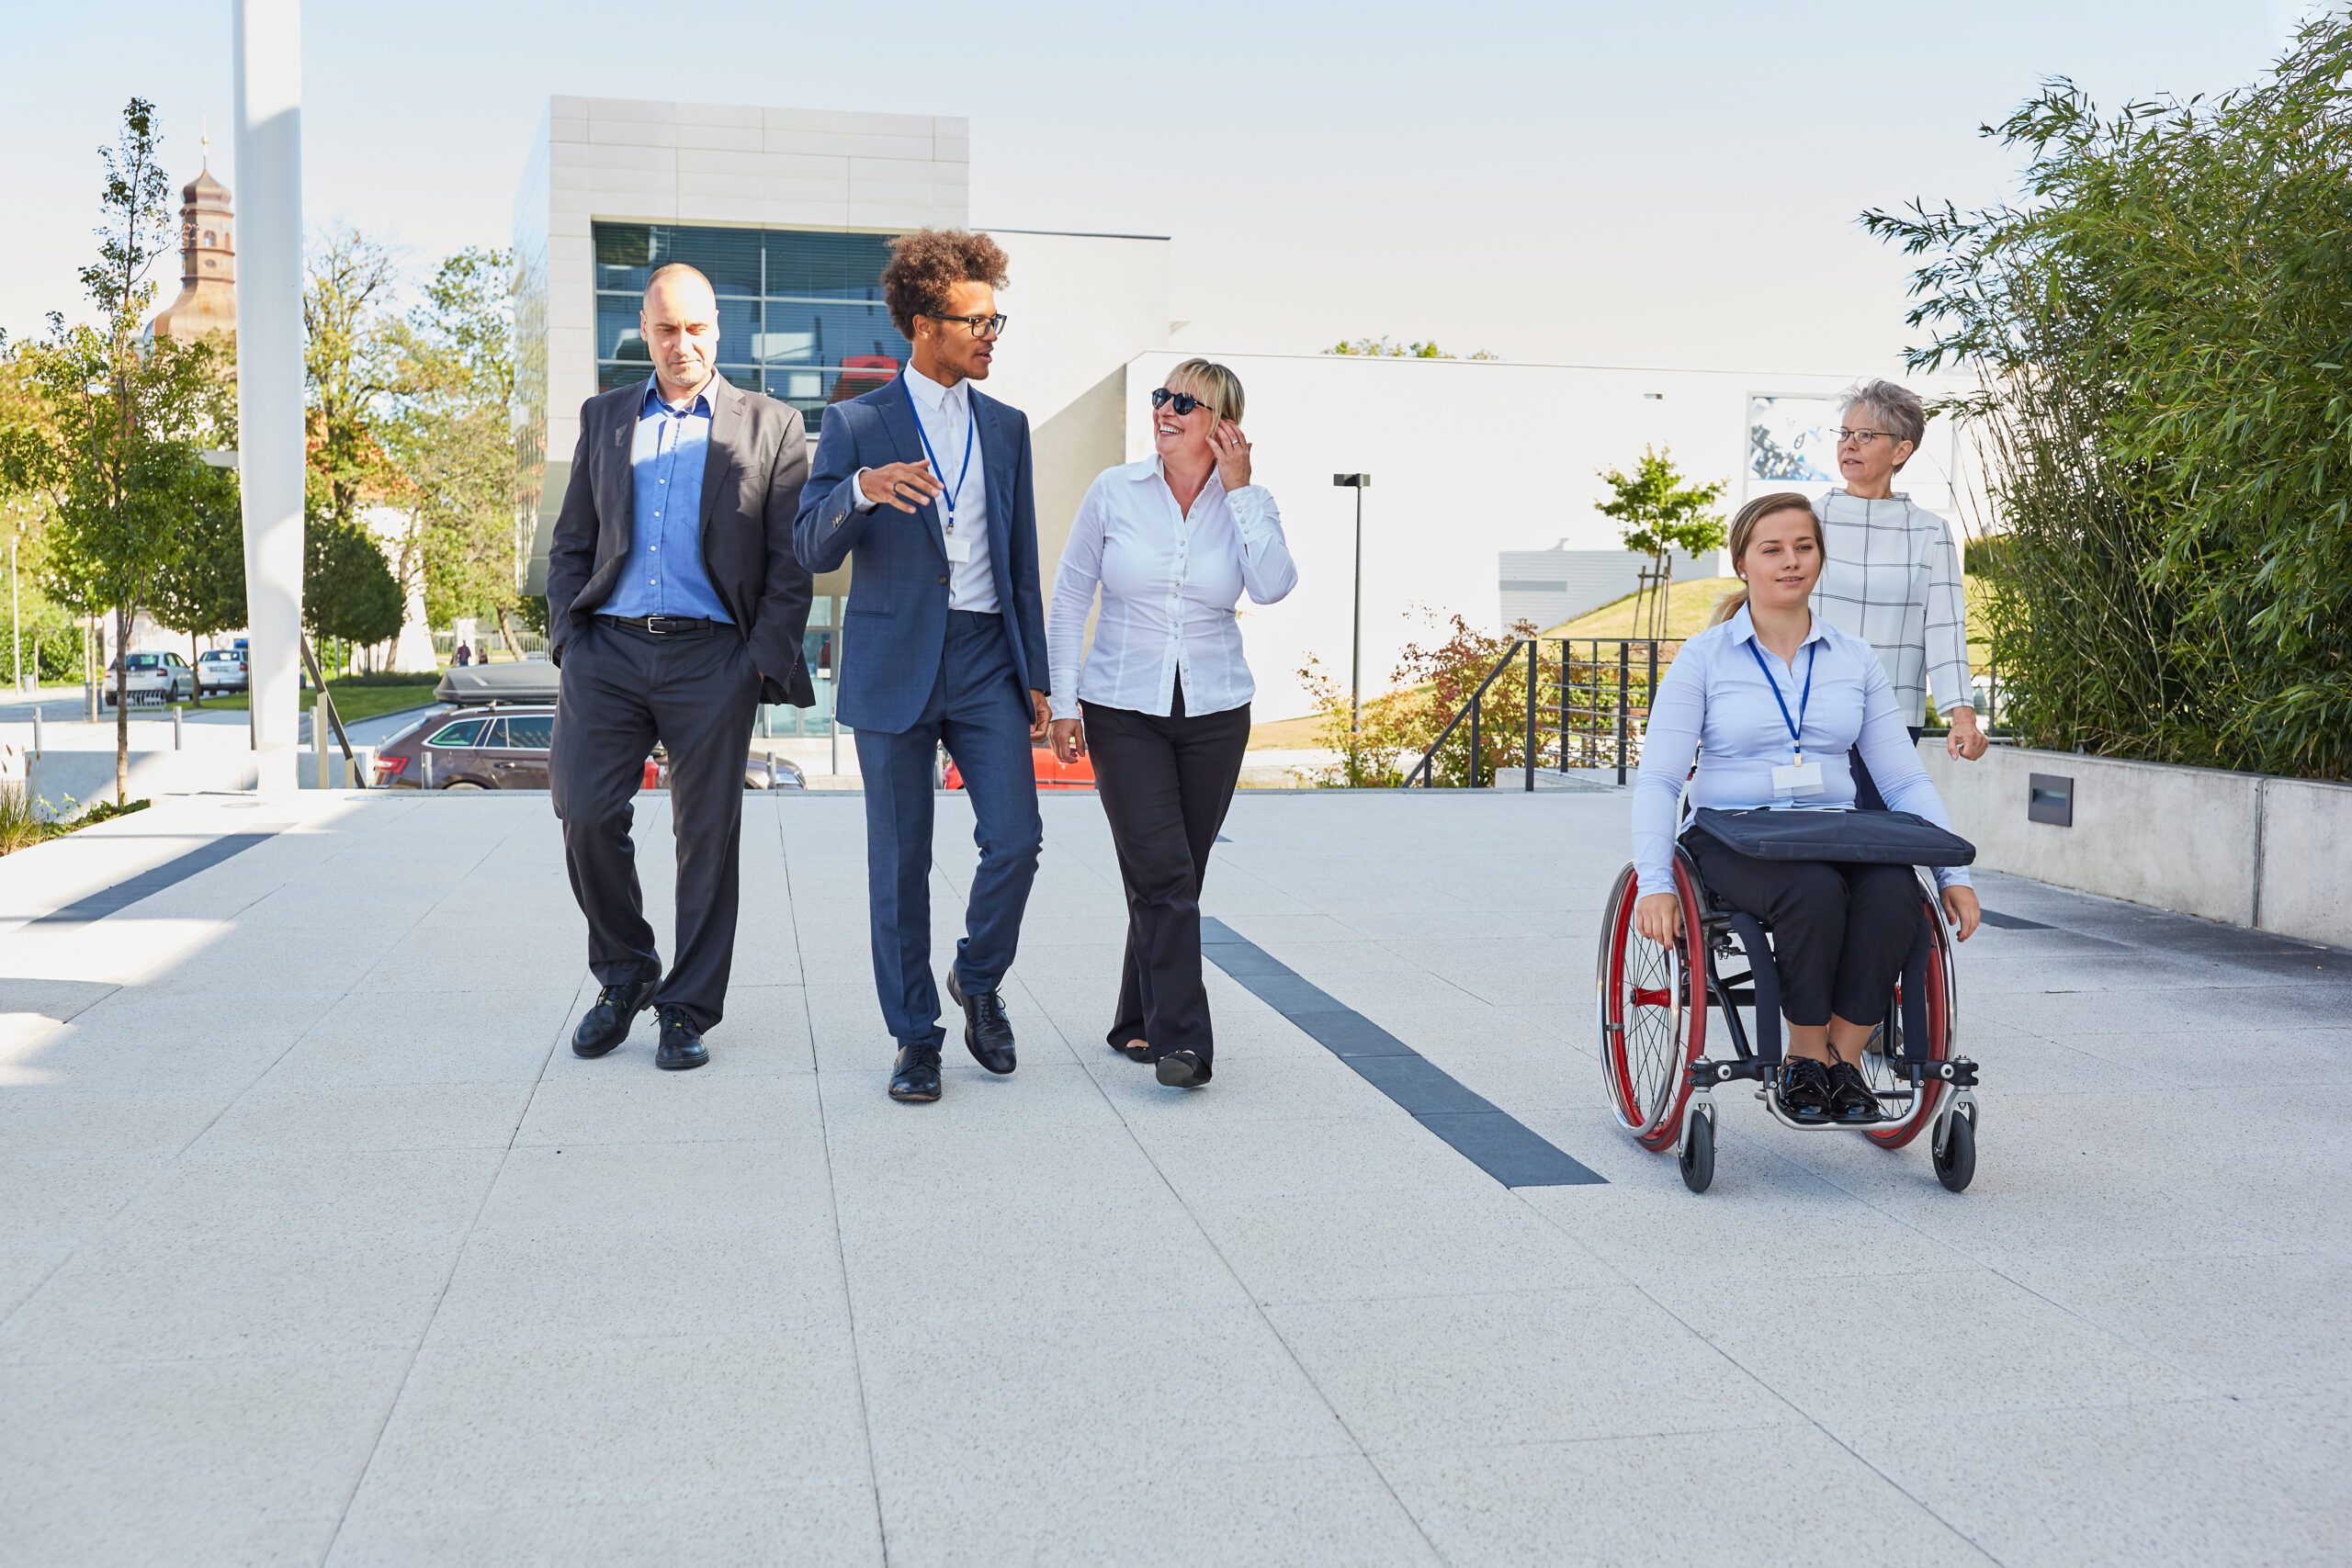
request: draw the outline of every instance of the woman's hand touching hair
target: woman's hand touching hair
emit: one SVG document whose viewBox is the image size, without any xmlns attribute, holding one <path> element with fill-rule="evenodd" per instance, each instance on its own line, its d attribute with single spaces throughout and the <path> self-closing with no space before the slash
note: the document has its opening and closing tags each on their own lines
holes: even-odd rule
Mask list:
<svg viewBox="0 0 2352 1568">
<path fill-rule="evenodd" d="M 1238 424 L 1227 420 L 1219 420 L 1208 437 L 1220 480 L 1228 493 L 1251 483 L 1250 446 Z"/>
</svg>

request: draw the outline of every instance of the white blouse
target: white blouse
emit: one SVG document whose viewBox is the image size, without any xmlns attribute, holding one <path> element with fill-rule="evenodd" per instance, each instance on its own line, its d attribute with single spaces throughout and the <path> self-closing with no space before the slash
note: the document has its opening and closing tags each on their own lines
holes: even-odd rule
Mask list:
<svg viewBox="0 0 2352 1568">
<path fill-rule="evenodd" d="M 1277 603 L 1295 586 L 1296 574 L 1272 493 L 1254 484 L 1227 494 L 1214 470 L 1187 515 L 1179 506 L 1156 456 L 1098 475 L 1079 509 L 1057 573 L 1048 623 L 1052 715 L 1057 718 L 1080 717 L 1080 701 L 1166 717 L 1179 680 L 1188 716 L 1227 711 L 1248 704 L 1254 692 L 1234 608 L 1245 589 L 1254 604 Z M 1086 644 L 1086 622 L 1100 588 L 1102 608 L 1091 646 Z"/>
</svg>

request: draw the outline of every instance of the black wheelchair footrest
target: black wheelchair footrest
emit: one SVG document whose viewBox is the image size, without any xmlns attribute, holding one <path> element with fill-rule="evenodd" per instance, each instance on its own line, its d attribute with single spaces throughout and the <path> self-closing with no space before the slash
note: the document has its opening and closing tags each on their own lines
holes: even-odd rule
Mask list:
<svg viewBox="0 0 2352 1568">
<path fill-rule="evenodd" d="M 1943 1061 L 1918 1062 L 1906 1057 L 1898 1056 L 1889 1059 L 1889 1065 L 1908 1077 L 1916 1069 L 1924 1082 L 1941 1082 L 1962 1088 L 1977 1087 L 1977 1065 L 1971 1059 L 1958 1058 Z"/>
<path fill-rule="evenodd" d="M 1745 1079 L 1768 1081 L 1772 1066 L 1758 1058 L 1742 1060 L 1696 1061 L 1686 1065 L 1686 1077 L 1694 1087 Z"/>
</svg>

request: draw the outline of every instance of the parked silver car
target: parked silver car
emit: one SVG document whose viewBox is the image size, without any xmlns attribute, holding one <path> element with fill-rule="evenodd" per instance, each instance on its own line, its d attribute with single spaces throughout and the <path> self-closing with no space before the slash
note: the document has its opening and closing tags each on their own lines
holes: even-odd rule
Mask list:
<svg viewBox="0 0 2352 1568">
<path fill-rule="evenodd" d="M 196 666 L 197 685 L 198 696 L 225 692 L 242 692 L 249 689 L 249 668 L 244 651 L 235 649 L 210 649 L 200 654 Z"/>
<path fill-rule="evenodd" d="M 134 650 L 114 661 L 105 696 L 107 706 L 113 706 L 125 691 L 133 705 L 146 699 L 163 705 L 193 699 L 198 686 L 198 675 L 175 651 Z"/>
</svg>

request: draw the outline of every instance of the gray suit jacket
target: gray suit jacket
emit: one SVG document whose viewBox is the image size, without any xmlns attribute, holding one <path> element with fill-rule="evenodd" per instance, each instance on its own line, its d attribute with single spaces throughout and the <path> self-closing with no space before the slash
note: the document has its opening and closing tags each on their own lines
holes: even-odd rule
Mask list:
<svg viewBox="0 0 2352 1568">
<path fill-rule="evenodd" d="M 812 600 L 812 579 L 794 553 L 793 530 L 809 464 L 801 412 L 763 394 L 742 391 L 718 377 L 711 382 L 712 428 L 701 493 L 700 534 L 705 574 L 745 641 L 763 679 L 762 701 L 808 707 L 816 700 L 804 657 L 803 639 Z M 560 665 L 565 645 L 610 597 L 630 550 L 634 510 L 631 447 L 646 384 L 632 383 L 590 399 L 582 407 L 580 437 L 548 556 L 547 584 L 550 659 Z"/>
</svg>

